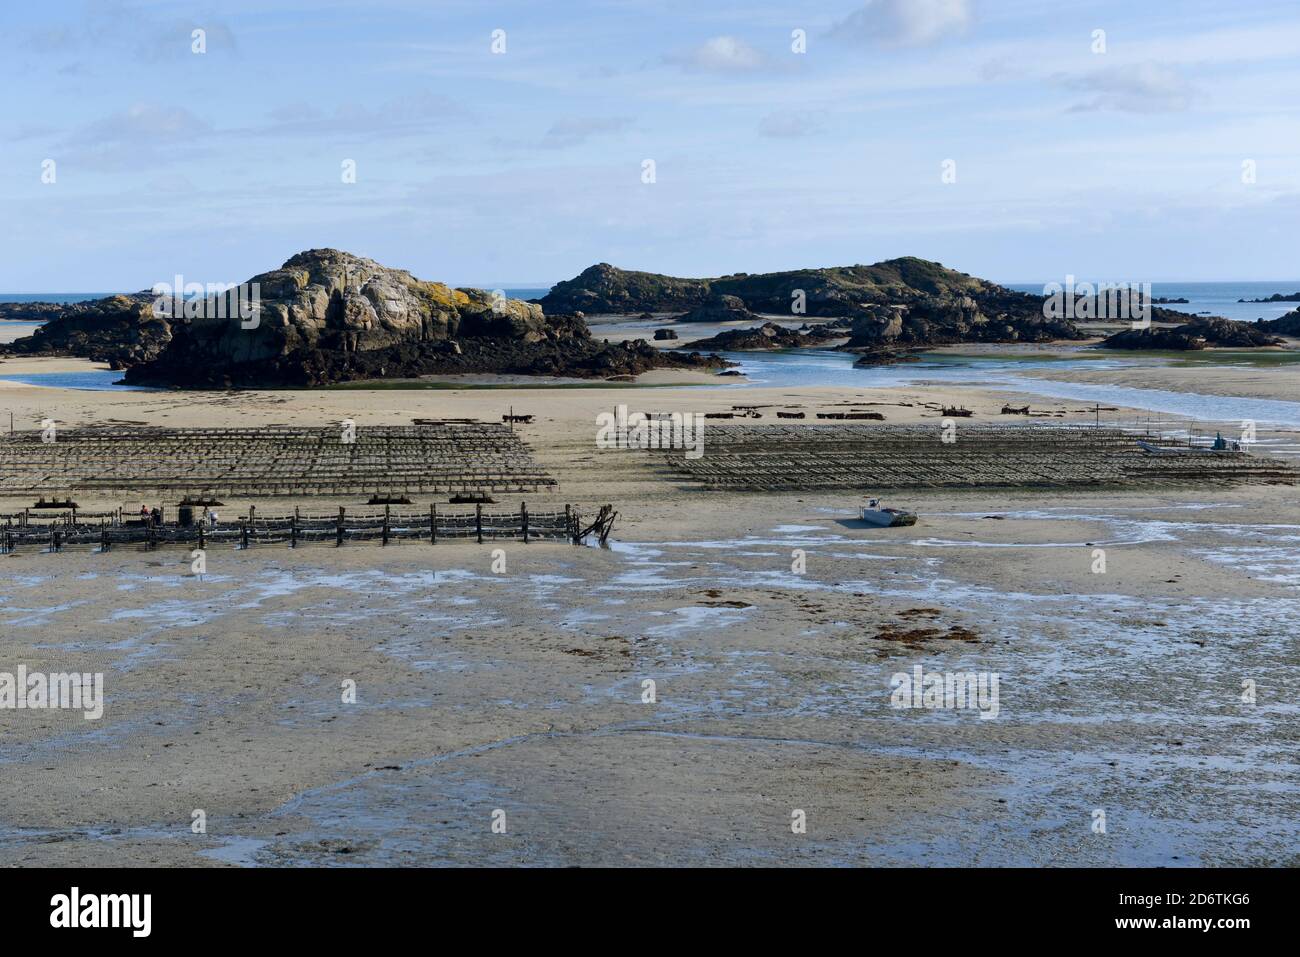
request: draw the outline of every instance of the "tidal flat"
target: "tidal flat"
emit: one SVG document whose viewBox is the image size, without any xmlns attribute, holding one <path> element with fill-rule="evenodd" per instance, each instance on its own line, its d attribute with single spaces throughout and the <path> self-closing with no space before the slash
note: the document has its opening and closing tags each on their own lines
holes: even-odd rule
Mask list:
<svg viewBox="0 0 1300 957">
<path fill-rule="evenodd" d="M 0 861 L 6 864 L 328 865 L 873 864 L 1107 865 L 1296 864 L 1300 792 L 1294 778 L 1300 583 L 1292 562 L 1300 537 L 1300 511 L 1281 488 L 1171 495 L 917 493 L 922 521 L 912 528 L 865 531 L 844 520 L 840 495 L 761 495 L 725 500 L 690 492 L 667 515 L 653 498 L 627 501 L 613 548 L 514 543 L 497 574 L 489 545 L 459 544 L 214 550 L 200 579 L 183 552 L 22 554 L 6 558 L 0 596 L 6 654 L 52 671 L 89 661 L 105 673 L 106 712 L 99 722 L 60 712 L 7 712 L 0 761 Z M 894 706 L 894 676 L 924 671 L 999 674 L 998 713 Z M 791 832 L 795 813 L 803 811 L 807 833 Z M 1095 572 L 1095 548 L 1107 553 L 1105 573 Z"/>
<path fill-rule="evenodd" d="M 708 864 L 1295 865 L 1300 827 L 1297 738 L 1300 512 L 1292 486 L 898 490 L 885 499 L 919 513 L 914 527 L 870 530 L 854 519 L 864 491 L 707 492 L 653 454 L 596 448 L 597 415 L 628 401 L 628 389 L 356 390 L 206 392 L 88 391 L 5 382 L 0 387 L 19 421 L 183 427 L 398 425 L 426 416 L 497 421 L 510 410 L 535 416 L 517 432 L 560 485 L 546 494 L 501 496 L 500 508 L 617 507 L 610 548 L 461 542 L 210 548 L 200 577 L 185 549 L 46 552 L 33 546 L 0 558 L 0 660 L 42 671 L 104 672 L 105 714 L 0 709 L 0 863 L 221 866 Z M 964 405 L 986 424 L 1015 393 L 958 377 L 896 381 L 859 369 L 860 386 L 779 384 L 647 389 L 633 409 L 707 413 L 754 405 L 775 423 L 774 410 L 879 410 L 890 424 L 941 427 L 943 405 Z M 920 667 L 930 675 L 998 675 L 997 717 L 969 708 L 898 707 L 897 690 Z M 1099 416 L 1093 402 L 1028 395 L 1038 424 L 1087 425 Z M 248 509 L 327 509 L 356 500 L 225 501 L 223 521 Z M 1260 425 L 1259 444 L 1269 455 L 1293 452 L 1289 427 Z M 1142 425 L 1150 409 L 1126 406 L 1100 413 L 1104 423 Z M 103 495 L 80 495 L 85 510 L 123 505 Z M 1162 418 L 1178 434 L 1209 424 Z M 5 511 L 32 504 L 10 496 Z"/>
</svg>

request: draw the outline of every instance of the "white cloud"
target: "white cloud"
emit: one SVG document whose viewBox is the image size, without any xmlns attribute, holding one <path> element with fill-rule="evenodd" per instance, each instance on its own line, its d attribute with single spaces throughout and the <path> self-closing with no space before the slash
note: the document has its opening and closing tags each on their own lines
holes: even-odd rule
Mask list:
<svg viewBox="0 0 1300 957">
<path fill-rule="evenodd" d="M 463 114 L 461 107 L 449 98 L 423 90 L 407 91 L 391 99 L 370 103 L 347 101 L 338 104 L 328 113 L 308 102 L 300 100 L 275 107 L 265 113 L 270 123 L 250 128 L 244 131 L 258 135 L 300 135 L 411 134 L 437 127 Z"/>
<path fill-rule="evenodd" d="M 758 51 L 744 41 L 732 36 L 718 36 L 710 39 L 687 53 L 666 57 L 667 61 L 678 63 L 688 70 L 711 72 L 745 72 L 758 70 L 767 65 L 767 59 Z"/>
<path fill-rule="evenodd" d="M 541 145 L 545 148 L 562 148 L 582 144 L 592 136 L 619 132 L 627 128 L 631 121 L 626 118 L 617 118 L 571 117 L 555 121 L 544 135 Z"/>
<path fill-rule="evenodd" d="M 1153 63 L 1127 64 L 1093 72 L 1084 76 L 1058 78 L 1058 82 L 1067 87 L 1096 94 L 1093 98 L 1071 107 L 1071 112 L 1112 111 L 1139 113 L 1177 112 L 1187 110 L 1197 95 L 1196 89 L 1176 69 Z"/>
<path fill-rule="evenodd" d="M 932 42 L 952 33 L 960 32 L 968 27 L 973 17 L 970 0 L 869 0 L 866 6 L 833 25 L 830 34 L 857 40 L 864 40 L 883 45 L 915 46 Z"/>
<path fill-rule="evenodd" d="M 125 112 L 118 113 L 84 127 L 66 140 L 67 145 L 101 147 L 106 145 L 130 143 L 145 148 L 156 147 L 160 141 L 201 136 L 210 130 L 208 124 L 183 107 L 169 106 L 142 102 L 131 105 Z"/>
</svg>

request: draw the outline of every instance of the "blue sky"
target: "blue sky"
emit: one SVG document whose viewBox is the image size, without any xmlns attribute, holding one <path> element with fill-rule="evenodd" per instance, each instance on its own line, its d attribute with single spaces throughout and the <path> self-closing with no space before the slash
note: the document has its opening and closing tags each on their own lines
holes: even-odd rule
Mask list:
<svg viewBox="0 0 1300 957">
<path fill-rule="evenodd" d="M 1294 278 L 1300 182 L 1300 8 L 1294 1 L 824 0 L 697 0 L 260 2 L 158 3 L 107 0 L 4 5 L 0 20 L 3 138 L 0 142 L 0 291 L 91 291 L 144 288 L 180 272 L 194 282 L 240 281 L 308 247 L 336 246 L 455 285 L 546 285 L 598 262 L 691 276 L 863 262 L 914 254 L 995 280 L 1145 281 Z M 206 30 L 207 53 L 191 52 L 194 28 Z M 356 161 L 356 183 L 342 183 L 342 162 Z M 654 159 L 656 182 L 642 183 L 643 160 Z M 505 31 L 505 53 L 492 52 L 492 31 Z M 42 162 L 53 159 L 56 182 L 42 183 Z M 955 161 L 956 182 L 943 182 L 944 161 Z M 793 30 L 806 35 L 806 53 L 794 52 Z M 1254 161 L 1254 182 L 1243 182 L 1244 162 Z"/>
</svg>

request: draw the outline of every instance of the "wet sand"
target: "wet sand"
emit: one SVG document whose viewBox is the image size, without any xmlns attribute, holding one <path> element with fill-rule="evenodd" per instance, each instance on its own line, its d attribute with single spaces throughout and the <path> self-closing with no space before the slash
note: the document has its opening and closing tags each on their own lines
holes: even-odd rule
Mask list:
<svg viewBox="0 0 1300 957">
<path fill-rule="evenodd" d="M 1296 832 L 1294 634 L 1300 618 L 1294 555 L 1300 516 L 1277 490 L 1226 493 L 1212 509 L 1186 496 L 1119 497 L 1102 507 L 1085 496 L 916 495 L 924 519 L 912 529 L 866 530 L 845 521 L 839 496 L 754 496 L 723 509 L 692 493 L 681 505 L 689 530 L 649 502 L 626 503 L 614 549 L 508 545 L 506 572 L 492 574 L 490 545 L 317 548 L 214 552 L 200 582 L 182 552 L 38 555 L 4 558 L 5 657 L 50 671 L 71 667 L 106 671 L 108 707 L 98 723 L 62 712 L 9 712 L 4 740 L 0 861 L 10 864 L 86 861 L 199 865 L 309 863 L 338 864 L 1196 864 L 1295 863 Z M 891 676 L 919 665 L 931 671 L 998 671 L 1002 681 L 998 716 L 891 708 Z M 1241 680 L 1257 681 L 1258 704 L 1241 703 Z M 1108 834 L 1090 832 L 1093 809 L 1107 810 Z M 207 812 L 207 834 L 190 833 L 191 812 Z M 341 703 L 341 682 L 357 681 L 357 704 Z M 806 812 L 808 834 L 790 833 L 791 813 Z M 1097 546 L 1108 550 L 1107 572 L 1092 572 Z M 806 573 L 791 573 L 793 550 L 806 552 Z M 495 810 L 506 811 L 506 835 L 491 832 Z M 642 703 L 645 680 L 656 682 L 656 702 Z M 976 640 L 945 638 L 957 626 Z"/>
<path fill-rule="evenodd" d="M 922 515 L 914 528 L 871 530 L 854 521 L 854 493 L 717 495 L 689 487 L 648 454 L 594 449 L 594 414 L 628 397 L 628 390 L 232 393 L 86 393 L 12 385 L 3 396 L 22 418 L 242 426 L 273 422 L 404 422 L 415 416 L 498 416 L 510 404 L 539 418 L 522 433 L 561 484 L 549 501 L 618 507 L 612 549 L 459 543 L 211 550 L 202 580 L 181 550 L 0 556 L 0 669 L 104 671 L 107 706 L 100 721 L 61 711 L 0 711 L 0 864 L 332 865 L 865 864 L 1295 865 L 1300 836 L 1294 636 L 1300 628 L 1300 511 L 1293 488 L 1070 492 L 913 492 L 902 503 Z M 1000 405 L 1003 395 L 949 385 L 893 390 L 661 388 L 634 393 L 648 409 L 691 411 L 768 402 L 843 409 L 839 403 L 881 401 L 889 421 L 939 421 L 927 402 Z M 967 710 L 893 708 L 891 678 L 920 665 L 927 671 L 998 673 L 998 717 Z M 191 832 L 193 810 L 206 811 L 207 833 Z M 342 701 L 343 681 L 356 681 L 356 704 Z M 504 547 L 506 570 L 493 572 L 493 547 Z M 1097 809 L 1106 811 L 1107 833 L 1092 831 Z M 1255 684 L 1256 703 L 1241 701 L 1245 680 Z M 504 811 L 505 833 L 493 833 L 493 812 Z M 802 810 L 807 833 L 790 830 Z"/>
<path fill-rule="evenodd" d="M 1023 374 L 1038 378 L 1222 396 L 1245 397 L 1300 403 L 1300 371 L 1294 363 L 1274 366 L 1251 364 L 1219 366 L 1194 362 L 1164 367 L 1122 370 L 1070 371 L 1035 370 Z"/>
<path fill-rule="evenodd" d="M 7 343 L 32 335 L 41 324 L 40 323 L 11 320 L 0 321 L 0 343 Z"/>
</svg>

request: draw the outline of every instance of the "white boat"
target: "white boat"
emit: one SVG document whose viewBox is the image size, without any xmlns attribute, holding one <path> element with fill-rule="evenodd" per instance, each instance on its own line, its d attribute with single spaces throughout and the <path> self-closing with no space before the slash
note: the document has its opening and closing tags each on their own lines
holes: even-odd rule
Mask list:
<svg viewBox="0 0 1300 957">
<path fill-rule="evenodd" d="M 905 510 L 883 507 L 878 499 L 871 499 L 867 504 L 861 507 L 860 516 L 863 521 L 876 527 L 893 527 L 914 525 L 917 520 L 916 514 Z"/>
</svg>

